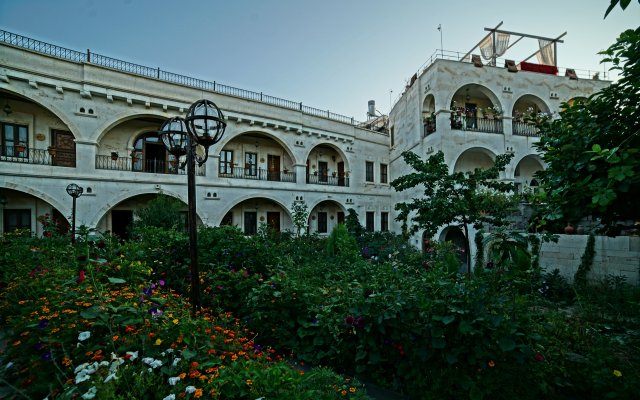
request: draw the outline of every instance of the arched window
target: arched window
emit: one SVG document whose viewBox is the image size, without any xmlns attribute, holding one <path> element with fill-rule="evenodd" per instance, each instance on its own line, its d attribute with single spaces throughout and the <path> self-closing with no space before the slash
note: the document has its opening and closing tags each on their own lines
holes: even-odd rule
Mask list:
<svg viewBox="0 0 640 400">
<path fill-rule="evenodd" d="M 134 149 L 131 154 L 132 168 L 135 171 L 158 173 L 177 173 L 177 163 L 175 157 L 168 152 L 157 134 L 153 132 L 148 132 L 138 137 L 134 144 Z"/>
</svg>

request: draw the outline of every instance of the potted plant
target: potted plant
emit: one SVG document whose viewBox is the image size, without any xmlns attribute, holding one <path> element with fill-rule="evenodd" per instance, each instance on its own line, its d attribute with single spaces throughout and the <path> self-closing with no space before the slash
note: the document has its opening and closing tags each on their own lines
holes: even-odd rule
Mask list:
<svg viewBox="0 0 640 400">
<path fill-rule="evenodd" d="M 111 159 L 115 161 L 116 160 L 117 160 L 119 156 L 117 152 L 111 152 Z"/>
</svg>

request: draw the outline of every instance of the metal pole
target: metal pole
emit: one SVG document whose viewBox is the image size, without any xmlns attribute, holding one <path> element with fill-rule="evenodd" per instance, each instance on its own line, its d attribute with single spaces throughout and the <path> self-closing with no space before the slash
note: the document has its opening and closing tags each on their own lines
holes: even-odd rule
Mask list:
<svg viewBox="0 0 640 400">
<path fill-rule="evenodd" d="M 195 189 L 196 185 L 195 178 L 195 149 L 196 145 L 190 135 L 188 135 L 187 148 L 187 159 L 188 209 L 189 250 L 190 254 L 191 290 L 191 300 L 194 316 L 200 308 L 200 283 L 198 267 L 197 242 L 196 217 L 196 200 Z"/>
<path fill-rule="evenodd" d="M 438 29 L 440 33 L 441 49 L 441 58 L 444 58 L 443 53 L 443 46 L 442 31 L 441 24 L 439 24 L 438 27 Z"/>
<path fill-rule="evenodd" d="M 76 241 L 75 236 L 75 230 L 76 210 L 76 196 L 72 196 L 73 201 L 72 204 L 72 220 L 71 237 L 71 241 L 74 245 Z"/>
</svg>

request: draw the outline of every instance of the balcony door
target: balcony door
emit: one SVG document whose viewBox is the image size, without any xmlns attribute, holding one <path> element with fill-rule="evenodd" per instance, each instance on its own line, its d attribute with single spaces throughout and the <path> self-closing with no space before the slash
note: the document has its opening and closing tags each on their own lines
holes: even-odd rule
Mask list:
<svg viewBox="0 0 640 400">
<path fill-rule="evenodd" d="M 72 167 L 76 167 L 76 147 L 74 138 L 71 132 L 59 130 L 51 130 L 51 141 L 52 145 L 56 150 L 55 156 L 52 159 L 52 165 L 57 166 Z"/>
<path fill-rule="evenodd" d="M 328 181 L 328 164 L 327 162 L 319 161 L 318 164 L 319 182 L 323 183 L 327 183 Z"/>
<path fill-rule="evenodd" d="M 280 156 L 276 155 L 268 155 L 267 165 L 268 169 L 267 178 L 270 181 L 280 181 Z"/>
<path fill-rule="evenodd" d="M 340 186 L 345 186 L 345 174 L 344 161 L 343 163 L 342 161 L 337 163 L 338 184 Z"/>
</svg>

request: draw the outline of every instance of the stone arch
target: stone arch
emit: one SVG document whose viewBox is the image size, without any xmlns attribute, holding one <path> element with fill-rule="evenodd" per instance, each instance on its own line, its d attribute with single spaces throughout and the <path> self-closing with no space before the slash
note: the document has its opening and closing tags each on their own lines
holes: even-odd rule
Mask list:
<svg viewBox="0 0 640 400">
<path fill-rule="evenodd" d="M 350 164 L 344 152 L 337 146 L 331 143 L 323 142 L 315 144 L 306 154 L 305 159 L 307 180 L 307 184 L 312 174 L 322 176 L 321 166 L 326 165 L 327 169 L 326 178 L 328 178 L 329 173 L 336 173 L 336 180 L 333 184 L 337 183 L 337 186 L 348 186 L 348 177 L 350 173 Z M 321 162 L 327 164 L 320 164 Z M 342 176 L 340 173 L 342 170 Z M 322 180 L 322 178 L 317 179 Z"/>
<path fill-rule="evenodd" d="M 514 181 L 518 192 L 523 192 L 533 190 L 535 191 L 539 185 L 539 181 L 535 177 L 535 173 L 544 169 L 544 163 L 539 155 L 535 154 L 530 154 L 521 158 L 516 165 L 514 171 Z"/>
<path fill-rule="evenodd" d="M 232 135 L 225 135 L 220 142 L 215 145 L 220 150 L 224 149 L 229 143 L 243 136 L 255 135 L 275 141 L 278 145 L 284 149 L 286 153 L 291 159 L 294 165 L 299 162 L 296 158 L 294 153 L 291 149 L 289 144 L 283 140 L 278 136 L 269 131 L 262 129 L 251 129 L 249 130 L 239 131 Z"/>
<path fill-rule="evenodd" d="M 132 189 L 125 193 L 115 192 L 115 196 L 111 197 L 108 202 L 105 203 L 93 213 L 95 219 L 90 222 L 92 227 L 98 226 L 102 222 L 103 222 L 108 213 L 120 204 L 130 199 L 141 196 L 150 195 L 156 195 L 160 193 L 173 197 L 181 201 L 185 206 L 189 205 L 187 199 L 177 192 L 164 190 L 160 192 L 152 189 Z M 201 222 L 204 220 L 196 208 L 196 216 Z"/>
<path fill-rule="evenodd" d="M 22 101 L 32 103 L 45 109 L 51 113 L 62 122 L 71 133 L 76 140 L 80 138 L 79 133 L 82 130 L 73 123 L 73 119 L 68 117 L 66 113 L 58 107 L 52 102 L 45 103 L 42 99 L 48 99 L 48 97 L 32 97 L 26 94 L 13 91 L 6 87 L 0 86 L 0 97 L 5 101 L 9 101 L 7 94 L 8 93 Z"/>
<path fill-rule="evenodd" d="M 479 147 L 472 147 L 465 150 L 456 158 L 452 168 L 453 172 L 470 172 L 477 168 L 490 168 L 493 164 L 495 160 L 496 154 L 487 148 Z"/>
<path fill-rule="evenodd" d="M 4 213 L 5 209 L 29 210 L 30 228 L 35 235 L 41 235 L 43 231 L 37 218 L 45 214 L 49 214 L 53 217 L 59 220 L 62 225 L 69 226 L 70 222 L 71 208 L 72 200 L 67 194 L 64 186 L 60 188 L 60 199 L 51 196 L 35 187 L 25 184 L 23 180 L 18 184 L 4 184 L 0 189 L 0 194 L 8 203 L 0 207 L 0 213 Z M 4 232 L 4 215 L 0 215 L 0 232 Z"/>
<path fill-rule="evenodd" d="M 452 110 L 456 107 L 464 107 L 463 103 L 475 101 L 477 102 L 477 108 L 485 108 L 490 106 L 493 108 L 503 110 L 503 106 L 498 96 L 489 88 L 483 85 L 471 82 L 462 85 L 452 93 L 450 95 L 447 100 Z"/>
<path fill-rule="evenodd" d="M 346 215 L 346 209 L 342 204 L 335 200 L 329 199 L 323 199 L 315 202 L 311 208 L 310 206 L 308 225 L 310 231 L 322 234 L 329 234 L 337 224 L 341 222 L 337 213 L 342 212 L 343 219 Z M 320 216 L 322 212 L 324 215 Z M 333 213 L 336 213 L 335 217 Z"/>
<path fill-rule="evenodd" d="M 142 131 L 155 130 L 159 130 L 164 121 L 169 118 L 166 113 L 153 110 L 147 110 L 143 113 L 137 113 L 131 110 L 127 110 L 114 114 L 112 118 L 96 129 L 100 132 L 95 139 L 96 143 L 100 143 L 104 139 L 105 135 L 117 126 L 132 120 L 141 119 L 153 119 L 157 118 L 159 120 L 157 125 L 152 125 L 152 121 L 148 121 L 149 125 L 149 129 L 145 127 L 137 129 L 138 134 Z M 131 140 L 127 143 L 131 148 Z"/>
<path fill-rule="evenodd" d="M 466 255 L 467 239 L 463 231 L 460 227 L 451 225 L 444 228 L 440 233 L 438 241 L 443 242 L 451 242 L 453 245 L 457 256 L 460 263 L 460 271 L 464 271 L 466 267 L 467 259 Z"/>
<path fill-rule="evenodd" d="M 265 213 L 264 210 L 260 211 L 261 206 L 264 209 L 266 201 L 275 204 L 276 208 L 283 211 L 283 214 L 278 221 L 278 229 L 281 230 L 289 225 L 292 226 L 292 217 L 288 208 L 284 205 L 282 201 L 273 196 L 261 194 L 257 196 L 253 195 L 246 195 L 239 198 L 230 206 L 225 209 L 219 222 L 218 225 L 234 225 L 241 224 L 240 229 L 246 233 L 247 224 L 245 212 L 241 214 L 239 218 L 235 216 L 231 216 L 230 221 L 226 221 L 229 217 L 229 213 L 242 206 L 243 203 L 255 203 L 251 205 L 256 207 L 255 218 L 256 230 L 258 226 L 258 219 L 263 218 Z M 264 222 L 268 224 L 272 224 L 269 220 L 269 212 L 267 209 L 267 215 L 265 219 L 260 219 L 260 223 Z M 256 232 L 249 232 L 250 235 Z"/>
<path fill-rule="evenodd" d="M 520 119 L 524 115 L 543 113 L 550 114 L 551 110 L 548 104 L 544 100 L 537 96 L 532 94 L 524 94 L 517 99 L 514 103 L 511 112 L 512 118 L 516 121 Z"/>
</svg>

